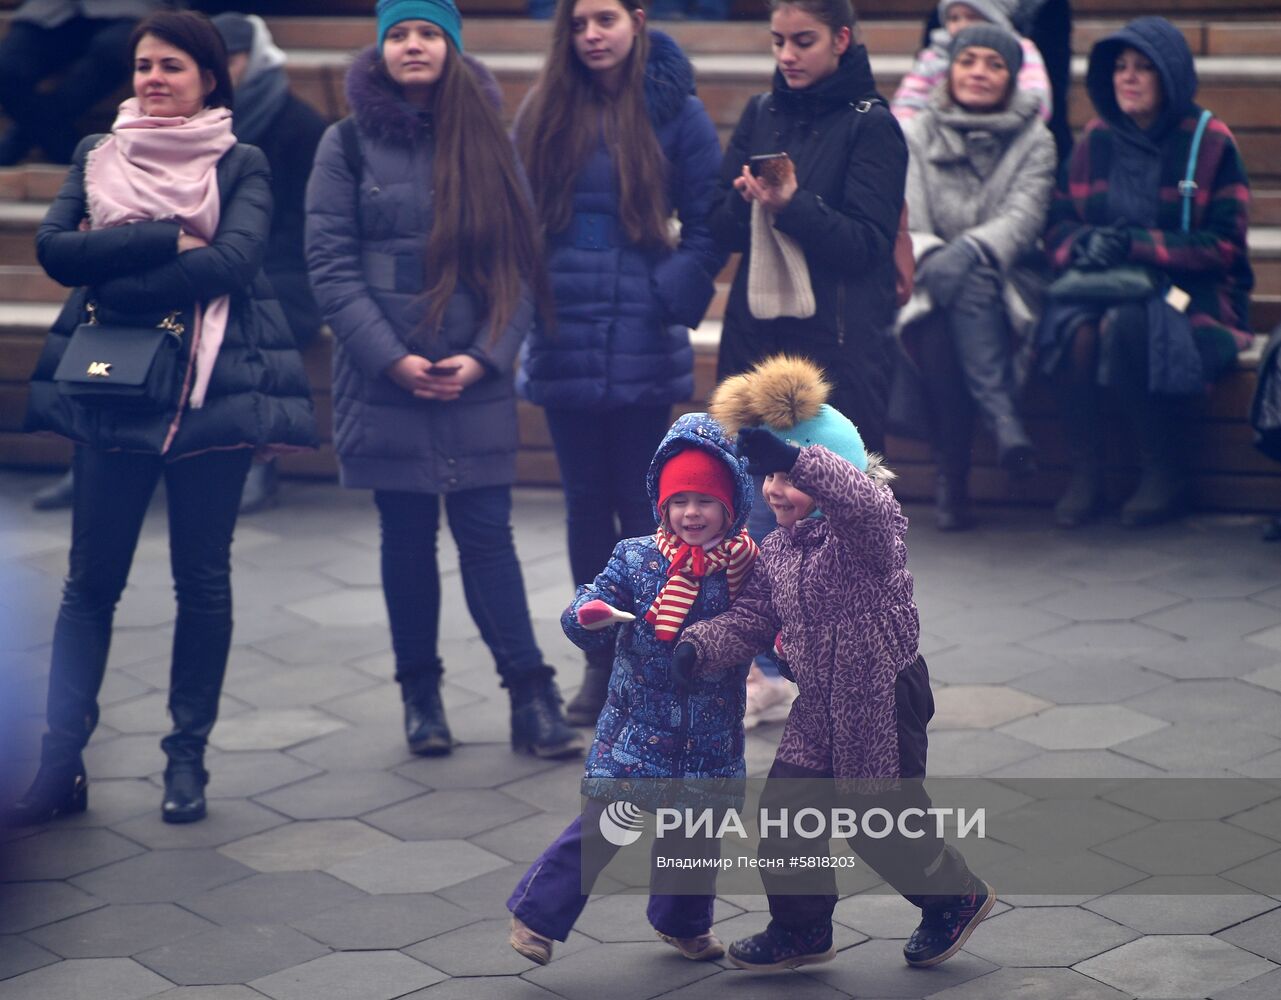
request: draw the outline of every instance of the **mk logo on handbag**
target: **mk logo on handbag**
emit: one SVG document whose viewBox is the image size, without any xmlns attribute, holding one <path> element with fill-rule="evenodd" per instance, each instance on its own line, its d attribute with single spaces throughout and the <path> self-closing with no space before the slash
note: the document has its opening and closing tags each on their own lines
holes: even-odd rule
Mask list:
<svg viewBox="0 0 1281 1000">
<path fill-rule="evenodd" d="M 111 362 L 94 361 L 89 363 L 87 370 L 87 375 L 94 377 L 110 377 Z"/>
</svg>

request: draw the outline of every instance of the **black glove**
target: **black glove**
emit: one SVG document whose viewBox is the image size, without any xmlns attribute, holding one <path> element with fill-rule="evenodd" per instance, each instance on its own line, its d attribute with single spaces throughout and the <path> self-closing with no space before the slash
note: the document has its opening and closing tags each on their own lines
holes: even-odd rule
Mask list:
<svg viewBox="0 0 1281 1000">
<path fill-rule="evenodd" d="M 789 681 L 795 683 L 796 680 L 788 663 L 777 655 L 776 652 L 774 661 L 779 671 L 780 675 Z"/>
<path fill-rule="evenodd" d="M 768 475 L 775 472 L 790 473 L 800 454 L 800 448 L 786 443 L 769 431 L 762 428 L 744 428 L 739 431 L 737 438 L 737 453 L 748 462 L 747 471 L 754 475 Z"/>
<path fill-rule="evenodd" d="M 926 288 L 935 307 L 949 308 L 961 289 L 966 278 L 973 267 L 982 262 L 981 255 L 975 246 L 968 240 L 961 238 L 926 256 L 916 269 L 915 281 Z"/>
<path fill-rule="evenodd" d="M 1114 267 L 1124 262 L 1128 257 L 1130 249 L 1131 239 L 1128 228 L 1121 225 L 1095 227 L 1077 240 L 1073 247 L 1072 256 L 1072 266 L 1085 270 L 1103 270 Z"/>
<path fill-rule="evenodd" d="M 683 688 L 689 687 L 694 680 L 698 657 L 695 646 L 688 642 L 679 642 L 674 648 L 672 656 L 671 674 L 677 686 Z"/>
</svg>

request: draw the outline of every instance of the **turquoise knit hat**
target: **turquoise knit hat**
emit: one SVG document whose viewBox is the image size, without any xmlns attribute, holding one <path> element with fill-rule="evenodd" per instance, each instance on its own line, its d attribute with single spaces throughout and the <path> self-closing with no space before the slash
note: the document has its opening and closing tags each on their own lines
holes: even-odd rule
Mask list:
<svg viewBox="0 0 1281 1000">
<path fill-rule="evenodd" d="M 378 0 L 376 7 L 378 27 L 378 49 L 382 48 L 386 34 L 397 23 L 408 20 L 423 20 L 439 26 L 450 39 L 459 52 L 463 51 L 461 14 L 453 0 Z"/>
<path fill-rule="evenodd" d="M 790 427 L 780 427 L 767 424 L 762 425 L 781 440 L 799 446 L 820 445 L 849 462 L 861 471 L 866 473 L 868 466 L 868 456 L 860 434 L 855 426 L 844 414 L 827 404 L 822 404 L 816 416 L 799 422 Z"/>
</svg>

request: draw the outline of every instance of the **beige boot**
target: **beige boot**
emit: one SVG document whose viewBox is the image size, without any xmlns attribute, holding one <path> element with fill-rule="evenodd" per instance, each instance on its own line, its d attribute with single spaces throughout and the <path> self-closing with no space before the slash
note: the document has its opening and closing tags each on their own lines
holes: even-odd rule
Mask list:
<svg viewBox="0 0 1281 1000">
<path fill-rule="evenodd" d="M 720 958 L 725 954 L 725 949 L 722 943 L 715 934 L 710 932 L 693 937 L 679 938 L 658 932 L 659 938 L 677 949 L 683 957 L 695 961 L 708 961 Z"/>
<path fill-rule="evenodd" d="M 534 931 L 513 915 L 509 943 L 518 953 L 539 965 L 546 965 L 552 959 L 553 941 L 549 938 Z"/>
</svg>

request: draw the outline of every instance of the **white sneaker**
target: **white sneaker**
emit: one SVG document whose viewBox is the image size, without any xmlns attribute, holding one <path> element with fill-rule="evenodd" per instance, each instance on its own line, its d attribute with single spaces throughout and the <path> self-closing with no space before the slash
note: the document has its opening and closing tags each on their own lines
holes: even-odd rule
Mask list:
<svg viewBox="0 0 1281 1000">
<path fill-rule="evenodd" d="M 782 677 L 768 677 L 754 663 L 750 668 L 746 683 L 746 710 L 744 718 L 744 728 L 751 729 L 762 723 L 785 721 L 797 694 L 796 685 Z"/>
</svg>

